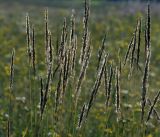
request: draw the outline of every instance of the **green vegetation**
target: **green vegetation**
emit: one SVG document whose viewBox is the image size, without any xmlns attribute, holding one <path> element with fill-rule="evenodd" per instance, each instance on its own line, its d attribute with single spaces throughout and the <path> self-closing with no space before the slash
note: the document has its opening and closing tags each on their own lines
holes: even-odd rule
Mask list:
<svg viewBox="0 0 160 137">
<path fill-rule="evenodd" d="M 159 51 L 160 38 L 159 23 L 160 19 L 158 9 L 159 4 L 148 6 L 143 3 L 137 8 L 137 3 L 132 5 L 124 3 L 120 5 L 112 3 L 108 3 L 107 7 L 100 5 L 91 5 L 91 7 L 86 3 L 83 8 L 81 3 L 74 11 L 72 6 L 63 8 L 49 6 L 47 11 L 43 6 L 30 5 L 26 6 L 18 3 L 14 4 L 12 8 L 8 9 L 8 4 L 2 3 L 0 13 L 0 71 L 0 137 L 38 137 L 101 137 L 105 136 L 110 137 L 159 137 L 160 132 L 159 121 L 159 94 L 160 84 L 158 75 L 160 74 L 158 67 L 160 58 Z"/>
</svg>

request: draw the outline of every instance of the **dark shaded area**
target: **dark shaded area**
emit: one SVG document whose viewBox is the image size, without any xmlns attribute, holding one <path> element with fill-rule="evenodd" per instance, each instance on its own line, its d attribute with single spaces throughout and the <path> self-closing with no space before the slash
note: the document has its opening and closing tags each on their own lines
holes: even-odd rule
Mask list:
<svg viewBox="0 0 160 137">
<path fill-rule="evenodd" d="M 53 6 L 60 6 L 58 7 L 71 6 L 72 8 L 73 4 L 75 6 L 83 3 L 85 1 L 81 0 L 0 0 L 0 3 L 10 3 L 8 4 L 16 3 L 20 3 L 32 5 L 34 4 L 38 5 Z M 151 3 L 156 2 L 160 2 L 160 0 L 90 0 L 91 2 L 91 4 L 96 5 L 100 5 L 105 3 L 106 2 L 119 2 L 117 3 L 122 2 L 149 2 Z"/>
</svg>

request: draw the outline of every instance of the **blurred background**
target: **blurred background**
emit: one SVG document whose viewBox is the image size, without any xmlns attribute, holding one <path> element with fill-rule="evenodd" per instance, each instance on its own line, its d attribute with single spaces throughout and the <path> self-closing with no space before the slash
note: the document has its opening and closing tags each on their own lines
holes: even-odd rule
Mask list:
<svg viewBox="0 0 160 137">
<path fill-rule="evenodd" d="M 38 75 L 45 75 L 45 54 L 43 53 L 45 45 L 44 44 L 44 10 L 48 7 L 49 19 L 49 28 L 53 35 L 53 47 L 56 48 L 56 41 L 60 42 L 60 37 L 64 18 L 67 18 L 67 25 L 70 26 L 70 18 L 73 11 L 75 13 L 76 27 L 76 34 L 78 37 L 78 48 L 80 49 L 82 45 L 83 25 L 84 4 L 84 0 L 0 0 L 0 137 L 4 137 L 6 130 L 6 115 L 8 102 L 9 90 L 10 62 L 11 52 L 14 47 L 16 51 L 14 86 L 14 95 L 17 97 L 26 97 L 28 90 L 27 86 L 28 80 L 28 71 L 26 66 L 27 58 L 26 29 L 26 14 L 28 13 L 30 17 L 31 25 L 35 27 L 36 59 L 36 64 L 39 71 Z M 107 31 L 107 49 L 109 52 L 112 59 L 118 60 L 118 49 L 120 49 L 123 56 L 124 56 L 129 43 L 134 31 L 138 18 L 141 18 L 143 23 L 142 30 L 144 33 L 144 27 L 146 15 L 148 0 L 90 0 L 91 2 L 89 22 L 89 31 L 91 32 L 92 46 L 93 47 L 91 64 L 88 70 L 87 75 L 88 81 L 84 83 L 83 88 L 88 91 L 93 83 L 93 76 L 95 76 L 95 60 L 97 60 L 97 51 L 101 43 L 103 36 Z M 159 52 L 160 40 L 160 0 L 150 0 L 151 12 L 151 35 L 152 51 L 150 81 L 150 93 L 151 99 L 160 86 L 160 78 L 155 76 L 160 75 L 159 66 L 160 68 L 160 56 Z M 134 80 L 127 85 L 128 79 L 123 79 L 122 88 L 123 91 L 127 91 L 126 95 L 131 104 L 135 105 L 138 109 L 141 87 L 141 77 L 137 76 L 134 76 Z M 28 104 L 22 103 L 15 100 L 16 103 L 15 108 L 15 132 L 16 130 L 15 136 L 21 136 L 21 132 L 25 130 L 26 126 L 25 123 L 28 123 L 28 119 L 24 119 L 24 115 L 26 115 L 26 108 Z M 95 117 L 91 117 L 94 119 L 92 124 L 92 119 L 90 124 L 95 126 L 86 128 L 86 133 L 91 135 L 93 137 L 97 137 L 94 131 L 101 130 L 101 128 L 98 123 L 94 124 Z M 140 65 L 143 65 L 144 43 L 144 36 L 143 38 L 141 54 L 142 54 Z M 99 106 L 94 111 L 100 110 L 102 102 L 100 97 L 99 100 Z M 36 102 L 38 105 L 39 101 L 39 87 L 36 90 L 38 96 Z M 153 129 L 153 134 L 157 134 L 157 137 L 160 130 Z M 99 123 L 104 121 L 104 117 L 98 119 L 97 117 Z M 127 127 L 133 125 L 129 123 L 125 129 L 130 132 Z M 89 92 L 86 92 L 83 95 L 85 99 Z M 136 123 L 135 125 L 136 133 L 138 129 Z M 138 103 L 134 103 L 136 99 Z M 87 132 L 88 128 L 91 132 Z M 134 119 L 129 120 L 134 122 Z M 104 110 L 103 106 L 101 110 Z M 126 114 L 130 116 L 130 113 Z M 131 131 L 132 127 L 130 127 Z"/>
</svg>

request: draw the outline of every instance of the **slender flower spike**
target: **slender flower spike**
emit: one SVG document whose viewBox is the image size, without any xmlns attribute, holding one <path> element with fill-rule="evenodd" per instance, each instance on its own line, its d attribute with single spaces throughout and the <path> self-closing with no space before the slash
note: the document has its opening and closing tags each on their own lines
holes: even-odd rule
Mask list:
<svg viewBox="0 0 160 137">
<path fill-rule="evenodd" d="M 139 64 L 140 52 L 141 38 L 141 19 L 139 19 L 138 26 L 138 39 L 137 52 L 137 57 L 136 61 L 137 67 L 138 69 Z"/>
<path fill-rule="evenodd" d="M 15 50 L 13 48 L 11 58 L 10 71 L 10 88 L 12 91 L 13 86 L 14 72 L 14 66 L 15 54 Z"/>
<path fill-rule="evenodd" d="M 45 89 L 43 100 L 42 115 L 43 113 L 48 99 L 48 94 L 50 86 L 51 76 L 52 68 L 50 65 L 49 71 L 47 77 L 47 79 Z"/>
<path fill-rule="evenodd" d="M 108 87 L 107 92 L 108 90 L 106 100 L 106 106 L 110 106 L 109 105 L 110 96 L 112 88 L 112 84 L 113 72 L 114 74 L 113 69 L 111 64 L 110 68 L 109 77 L 108 83 Z"/>
<path fill-rule="evenodd" d="M 132 45 L 133 45 L 134 35 L 131 39 L 130 43 L 129 43 L 127 52 L 126 53 L 124 61 L 123 66 L 125 66 L 128 58 L 131 51 Z"/>
<path fill-rule="evenodd" d="M 158 121 L 160 121 L 160 117 L 156 109 L 154 108 L 153 107 L 153 111 Z M 150 107 L 152 106 L 151 100 L 148 98 L 147 101 Z"/>
<path fill-rule="evenodd" d="M 87 118 L 92 105 L 93 105 L 93 102 L 96 97 L 98 90 L 101 84 L 101 80 L 104 73 L 106 63 L 108 56 L 109 55 L 105 55 L 105 56 L 102 62 L 102 65 L 101 65 L 99 70 L 98 71 L 97 77 L 93 87 L 91 93 L 90 99 L 87 106 L 86 114 L 86 118 Z"/>
<path fill-rule="evenodd" d="M 33 26 L 32 31 L 32 53 L 31 51 L 32 59 L 32 64 L 34 75 L 36 75 L 36 71 L 35 60 L 36 56 L 35 58 L 35 30 Z"/>
<path fill-rule="evenodd" d="M 83 20 L 83 30 L 84 28 L 83 32 L 82 45 L 81 51 L 80 62 L 79 60 L 80 64 L 82 64 L 85 57 L 87 44 L 87 38 L 89 34 L 88 33 L 88 27 L 89 13 L 89 4 L 88 0 L 85 0 L 85 8 Z"/>
<path fill-rule="evenodd" d="M 85 103 L 82 108 L 81 112 L 78 123 L 78 128 L 82 128 L 81 127 L 85 113 L 86 105 Z"/>
<path fill-rule="evenodd" d="M 120 109 L 120 86 L 119 79 L 120 75 L 118 67 L 116 67 L 116 72 L 115 73 L 116 79 L 115 77 L 116 81 L 116 86 L 115 84 L 116 88 L 116 100 L 115 98 L 116 102 L 116 112 L 118 113 Z"/>
<path fill-rule="evenodd" d="M 155 105 L 157 102 L 160 95 L 160 91 L 159 91 L 154 100 L 153 104 L 150 108 L 150 110 L 148 114 L 147 121 L 148 123 L 149 120 Z"/>
<path fill-rule="evenodd" d="M 31 46 L 30 48 L 31 44 L 30 32 L 31 34 L 30 29 L 30 21 L 28 13 L 26 16 L 26 27 L 27 41 L 27 49 L 29 62 L 30 64 L 31 58 Z"/>
<path fill-rule="evenodd" d="M 145 65 L 143 77 L 142 82 L 142 93 L 141 97 L 142 96 L 141 105 L 142 109 L 141 107 L 142 111 L 141 116 L 141 121 L 143 121 L 144 117 L 145 108 L 146 104 L 146 94 L 148 89 L 148 85 L 149 69 L 150 63 L 151 51 L 150 36 L 150 7 L 148 4 L 148 12 L 147 17 L 147 21 L 146 25 L 147 23 L 147 28 L 145 36 L 146 40 L 146 52 Z"/>
<path fill-rule="evenodd" d="M 99 50 L 98 55 L 98 64 L 97 69 L 98 69 L 102 56 L 105 50 L 105 45 L 106 37 L 106 33 L 102 41 L 102 45 Z"/>
</svg>

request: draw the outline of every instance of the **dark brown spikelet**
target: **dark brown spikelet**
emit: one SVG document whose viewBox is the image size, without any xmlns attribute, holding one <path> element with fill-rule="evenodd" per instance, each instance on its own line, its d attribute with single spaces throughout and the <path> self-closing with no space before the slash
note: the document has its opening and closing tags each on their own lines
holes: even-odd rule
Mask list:
<svg viewBox="0 0 160 137">
<path fill-rule="evenodd" d="M 13 109 L 12 111 L 13 104 L 12 106 L 11 94 L 12 96 L 13 94 L 13 87 L 14 73 L 14 65 L 15 55 L 15 51 L 13 48 L 11 56 L 10 69 L 10 86 L 9 84 L 10 92 L 9 103 L 8 107 L 8 111 L 9 117 L 8 118 L 7 133 L 9 137 L 11 133 L 11 128 L 10 130 L 12 119 L 10 118 L 12 114 Z"/>
<path fill-rule="evenodd" d="M 30 34 L 30 23 L 29 16 L 27 13 L 26 18 L 26 30 L 27 38 L 26 36 L 27 42 L 27 46 L 28 58 L 30 64 L 31 58 L 31 52 L 30 41 L 31 43 Z"/>
<path fill-rule="evenodd" d="M 107 67 L 105 65 L 104 74 L 104 81 L 105 93 L 106 98 L 107 98 L 108 92 L 108 76 Z"/>
<path fill-rule="evenodd" d="M 48 45 L 49 43 L 48 50 L 48 54 L 47 52 L 48 60 L 48 65 L 52 65 L 53 56 L 52 51 L 53 53 L 52 42 L 52 35 L 50 31 L 49 30 L 48 37 Z"/>
<path fill-rule="evenodd" d="M 78 123 L 78 128 L 82 128 L 81 127 L 83 120 L 85 114 L 86 104 L 84 104 L 81 111 Z"/>
<path fill-rule="evenodd" d="M 36 75 L 36 69 L 35 62 L 36 58 L 35 53 L 35 30 L 33 26 L 32 29 L 32 53 L 31 51 L 32 57 L 32 64 L 34 76 Z"/>
<path fill-rule="evenodd" d="M 115 82 L 116 93 L 116 97 L 115 95 L 116 99 L 115 97 L 116 104 L 115 102 L 116 109 L 116 113 L 118 113 L 120 110 L 120 73 L 118 68 L 117 66 L 115 72 L 116 70 L 115 75 L 116 84 Z"/>
<path fill-rule="evenodd" d="M 65 53 L 64 61 L 63 68 L 63 97 L 66 90 L 66 87 L 68 82 L 69 76 L 69 72 L 70 68 L 69 70 L 70 66 L 70 54 L 71 56 L 70 51 L 68 48 Z"/>
<path fill-rule="evenodd" d="M 59 51 L 59 35 L 57 33 L 56 44 L 56 55 L 58 55 Z"/>
<path fill-rule="evenodd" d="M 131 61 L 130 59 L 131 63 L 130 61 L 130 68 L 132 72 L 133 65 L 135 60 L 135 52 L 137 44 L 137 35 L 138 25 L 138 21 L 137 23 L 134 34 L 133 45 L 131 53 Z"/>
<path fill-rule="evenodd" d="M 122 62 L 120 57 L 119 59 L 119 71 L 120 75 L 122 71 Z"/>
<path fill-rule="evenodd" d="M 87 118 L 92 105 L 93 105 L 93 102 L 96 97 L 98 90 L 101 84 L 101 80 L 104 72 L 106 63 L 108 56 L 109 55 L 105 55 L 104 60 L 103 58 L 102 64 L 99 69 L 98 72 L 96 80 L 92 89 L 91 94 L 87 107 L 86 114 L 86 118 Z"/>
<path fill-rule="evenodd" d="M 66 46 L 67 36 L 67 29 L 66 18 L 64 18 L 63 26 L 62 30 L 61 39 L 60 45 L 58 53 L 59 59 L 59 63 L 63 63 L 64 61 L 64 60 L 66 49 L 65 44 Z"/>
<path fill-rule="evenodd" d="M 150 108 L 147 119 L 147 123 L 149 120 L 155 105 L 157 102 L 160 94 L 160 90 L 154 99 L 154 101 L 151 107 Z"/>
<path fill-rule="evenodd" d="M 156 109 L 154 108 L 153 107 L 153 111 L 158 121 L 160 121 L 160 117 Z M 148 98 L 147 101 L 150 107 L 152 106 L 151 100 Z"/>
<path fill-rule="evenodd" d="M 75 20 L 74 13 L 72 13 L 71 19 L 71 23 L 70 36 L 70 46 L 73 47 L 74 40 L 75 34 Z"/>
<path fill-rule="evenodd" d="M 44 97 L 43 101 L 42 114 L 42 116 L 47 102 L 49 89 L 50 87 L 50 83 L 52 70 L 52 68 L 50 65 L 49 71 L 47 76 L 47 80 L 45 88 Z"/>
<path fill-rule="evenodd" d="M 139 19 L 138 26 L 138 40 L 137 44 L 138 42 L 137 49 L 137 56 L 136 61 L 137 67 L 138 69 L 139 63 L 140 53 L 141 39 L 141 19 Z"/>
<path fill-rule="evenodd" d="M 89 61 L 91 54 L 91 47 L 89 46 L 86 54 L 87 54 L 83 62 L 79 76 L 76 88 L 75 95 L 75 105 L 76 105 L 80 94 L 81 88 L 82 83 L 84 78 L 85 78 L 86 71 L 89 63 Z"/>
<path fill-rule="evenodd" d="M 131 51 L 132 46 L 133 44 L 134 36 L 132 36 L 130 43 L 129 43 L 127 51 L 125 57 L 124 61 L 123 66 L 125 66 L 128 58 Z"/>
<path fill-rule="evenodd" d="M 147 34 L 147 25 L 145 24 L 144 36 L 145 40 L 145 50 L 144 48 L 145 52 L 144 50 L 145 56 L 145 61 L 147 57 L 147 52 L 148 48 L 147 43 L 148 45 Z"/>
<path fill-rule="evenodd" d="M 110 95 L 111 93 L 112 85 L 113 71 L 112 65 L 111 65 L 109 74 L 108 87 L 108 88 L 107 92 L 108 90 L 107 94 L 106 101 L 106 106 L 109 106 Z"/>
<path fill-rule="evenodd" d="M 122 64 L 121 53 L 121 49 L 119 47 L 118 54 L 118 64 L 119 72 L 121 75 L 122 69 Z"/>
<path fill-rule="evenodd" d="M 98 61 L 97 70 L 100 65 L 100 62 L 105 49 L 105 45 L 106 37 L 106 33 L 104 37 L 105 38 L 103 38 L 101 47 L 99 48 L 98 55 Z"/>
<path fill-rule="evenodd" d="M 60 66 L 60 64 L 58 64 L 52 73 L 52 80 L 54 78 L 56 73 L 57 73 Z"/>
<path fill-rule="evenodd" d="M 45 46 L 46 60 L 46 65 L 47 73 L 49 73 L 49 71 L 51 64 L 50 62 L 52 54 L 51 52 L 52 52 L 51 46 L 49 45 L 53 44 L 51 42 L 51 33 L 48 28 L 48 9 L 45 9 L 44 15 L 45 27 Z"/>
<path fill-rule="evenodd" d="M 147 28 L 146 32 L 147 36 L 146 39 L 147 37 L 146 42 L 147 42 L 146 45 L 146 56 L 145 65 L 143 77 L 142 82 L 142 99 L 141 103 L 142 109 L 141 119 L 143 122 L 144 117 L 144 113 L 146 102 L 146 96 L 148 83 L 149 71 L 150 59 L 151 55 L 151 51 L 150 36 L 150 7 L 148 4 L 148 8 L 147 21 Z"/>
<path fill-rule="evenodd" d="M 144 72 L 142 82 L 142 114 L 141 119 L 143 122 L 144 115 L 144 111 L 146 103 L 146 99 L 147 87 L 148 83 L 149 71 L 150 55 L 150 51 L 148 55 L 147 54 L 147 59 L 146 59 Z"/>
<path fill-rule="evenodd" d="M 73 12 L 72 11 L 71 22 L 70 37 L 70 48 L 69 46 L 70 50 L 71 57 L 70 58 L 71 62 L 69 63 L 71 63 L 70 68 L 71 74 L 75 75 L 74 74 L 75 61 L 76 57 L 77 43 L 77 38 L 75 34 L 75 16 Z"/>
<path fill-rule="evenodd" d="M 64 58 L 63 67 L 63 92 L 64 94 L 64 89 L 66 85 L 67 75 L 68 72 L 67 71 L 68 57 L 68 49 L 66 49 Z"/>
<path fill-rule="evenodd" d="M 86 50 L 87 44 L 88 31 L 88 27 L 89 13 L 89 4 L 88 0 L 85 0 L 85 8 L 83 20 L 83 31 L 82 46 L 81 51 L 80 62 L 79 60 L 80 64 L 83 62 L 83 61 L 85 57 Z"/>
<path fill-rule="evenodd" d="M 57 112 L 58 106 L 60 102 L 60 97 L 62 90 L 62 80 L 63 82 L 62 75 L 62 69 L 60 69 L 59 78 L 59 79 L 57 87 L 55 94 L 55 112 Z"/>
<path fill-rule="evenodd" d="M 146 23 L 145 24 L 145 47 L 146 59 L 147 57 L 148 52 L 147 51 L 151 49 L 151 44 L 150 37 L 150 33 L 151 29 L 150 31 L 151 27 L 150 29 L 151 22 L 150 11 L 150 5 L 148 5 L 147 19 Z"/>
<path fill-rule="evenodd" d="M 13 48 L 11 57 L 10 70 L 10 90 L 12 91 L 13 86 L 14 72 L 14 67 L 15 53 L 15 48 L 14 50 Z"/>
<path fill-rule="evenodd" d="M 77 36 L 75 36 L 74 41 L 74 49 L 73 47 L 72 54 L 73 54 L 72 57 L 72 62 L 71 71 L 74 76 L 75 72 L 74 73 L 75 69 L 76 60 L 77 46 Z"/>
</svg>

